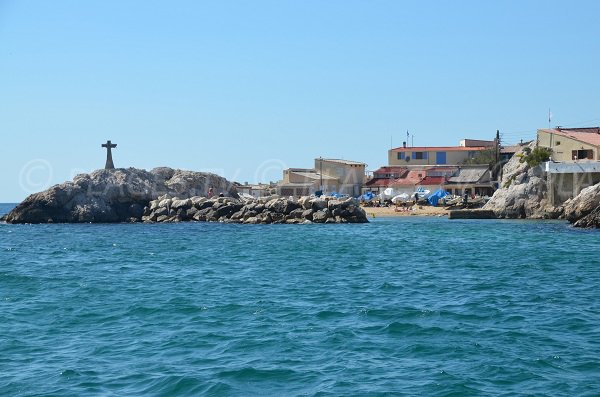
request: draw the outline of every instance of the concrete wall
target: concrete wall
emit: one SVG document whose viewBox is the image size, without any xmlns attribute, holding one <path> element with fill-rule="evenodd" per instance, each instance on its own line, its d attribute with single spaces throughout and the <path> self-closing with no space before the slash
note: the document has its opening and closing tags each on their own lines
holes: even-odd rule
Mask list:
<svg viewBox="0 0 600 397">
<path fill-rule="evenodd" d="M 547 184 L 549 199 L 552 205 L 559 206 L 567 200 L 576 196 L 585 188 L 600 183 L 600 162 L 592 161 L 584 162 L 557 163 L 549 162 L 545 163 L 545 170 L 547 178 Z"/>
<path fill-rule="evenodd" d="M 593 150 L 594 154 L 594 160 L 599 160 L 598 148 L 592 145 L 585 143 L 560 135 L 555 134 L 542 130 L 538 130 L 538 146 L 546 147 L 552 149 L 552 160 L 560 162 L 572 162 L 572 150 Z M 581 160 L 588 160 L 586 159 L 578 159 Z"/>
</svg>

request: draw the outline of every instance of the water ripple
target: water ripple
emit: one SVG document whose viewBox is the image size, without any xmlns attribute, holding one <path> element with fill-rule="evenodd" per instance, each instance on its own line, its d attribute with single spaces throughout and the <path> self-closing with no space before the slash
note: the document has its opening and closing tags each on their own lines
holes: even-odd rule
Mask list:
<svg viewBox="0 0 600 397">
<path fill-rule="evenodd" d="M 0 395 L 16 396 L 125 395 L 296 395 L 301 396 L 386 395 L 466 396 L 471 395 L 599 395 L 600 385 L 595 379 L 600 371 L 599 259 L 581 252 L 595 252 L 600 246 L 597 233 L 575 231 L 558 222 L 486 221 L 455 221 L 411 217 L 407 219 L 377 219 L 369 225 L 339 225 L 335 227 L 247 227 L 236 225 L 194 223 L 166 225 L 1 225 L 0 257 Z"/>
</svg>

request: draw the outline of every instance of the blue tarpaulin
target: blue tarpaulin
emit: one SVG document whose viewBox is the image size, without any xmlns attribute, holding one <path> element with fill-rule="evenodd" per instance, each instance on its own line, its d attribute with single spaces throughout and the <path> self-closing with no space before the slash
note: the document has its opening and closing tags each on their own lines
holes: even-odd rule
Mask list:
<svg viewBox="0 0 600 397">
<path fill-rule="evenodd" d="M 440 199 L 445 197 L 449 194 L 445 191 L 446 190 L 440 189 L 430 195 L 428 198 L 429 203 L 433 206 L 437 206 L 438 203 Z"/>
<path fill-rule="evenodd" d="M 373 199 L 375 196 L 373 192 L 369 191 L 362 196 L 362 197 L 365 201 L 369 201 Z"/>
</svg>

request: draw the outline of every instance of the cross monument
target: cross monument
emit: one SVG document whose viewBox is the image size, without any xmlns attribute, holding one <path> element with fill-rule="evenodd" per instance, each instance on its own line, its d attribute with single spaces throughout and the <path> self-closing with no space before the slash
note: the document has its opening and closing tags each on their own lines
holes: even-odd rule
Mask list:
<svg viewBox="0 0 600 397">
<path fill-rule="evenodd" d="M 107 157 L 106 162 L 105 169 L 115 169 L 114 164 L 112 158 L 112 154 L 111 149 L 117 147 L 117 144 L 112 144 L 110 140 L 108 140 L 106 144 L 102 144 L 101 146 L 107 149 Z"/>
</svg>

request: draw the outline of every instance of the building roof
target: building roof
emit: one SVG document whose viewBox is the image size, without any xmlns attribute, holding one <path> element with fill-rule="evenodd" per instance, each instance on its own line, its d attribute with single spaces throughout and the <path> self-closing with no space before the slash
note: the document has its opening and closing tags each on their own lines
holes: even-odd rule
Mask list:
<svg viewBox="0 0 600 397">
<path fill-rule="evenodd" d="M 435 166 L 426 170 L 427 176 L 435 177 L 446 176 L 451 176 L 455 174 L 459 167 L 457 166 L 450 167 L 444 166 Z"/>
<path fill-rule="evenodd" d="M 442 176 L 427 176 L 418 184 L 423 185 L 441 185 L 445 183 L 446 182 L 446 178 Z"/>
<path fill-rule="evenodd" d="M 548 129 L 544 129 L 538 130 L 548 133 L 554 134 L 579 141 L 585 143 L 595 146 L 600 146 L 600 127 L 588 127 L 584 128 L 564 128 Z"/>
<path fill-rule="evenodd" d="M 434 151 L 480 151 L 485 150 L 490 148 L 488 147 L 479 146 L 475 147 L 451 146 L 447 146 L 445 147 L 400 147 L 391 149 L 392 152 L 406 152 L 410 151 L 411 152 L 420 151 L 425 152 L 425 151 L 429 152 Z"/>
<path fill-rule="evenodd" d="M 487 167 L 467 168 L 461 168 L 458 170 L 458 174 L 448 179 L 448 183 L 475 183 L 479 182 L 482 178 L 488 171 L 489 171 Z"/>
<path fill-rule="evenodd" d="M 314 160 L 320 160 L 328 162 L 333 162 L 342 164 L 347 165 L 359 165 L 366 166 L 366 164 L 361 162 L 353 161 L 350 160 L 336 159 L 318 158 Z"/>
<path fill-rule="evenodd" d="M 413 186 L 421 182 L 421 181 L 426 175 L 426 169 L 418 169 L 416 170 L 411 170 L 401 177 L 394 180 L 389 185 L 396 186 Z"/>
<path fill-rule="evenodd" d="M 364 184 L 368 187 L 388 187 L 394 180 L 395 179 L 385 178 L 373 178 L 368 181 Z"/>
<path fill-rule="evenodd" d="M 372 172 L 377 173 L 400 173 L 408 170 L 405 166 L 384 166 Z"/>
<path fill-rule="evenodd" d="M 500 150 L 501 153 L 516 153 L 520 151 L 525 145 L 524 145 L 516 144 L 518 145 L 502 146 Z"/>
</svg>

